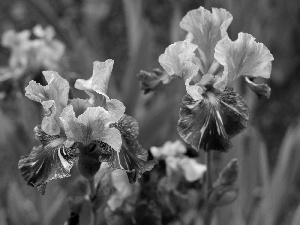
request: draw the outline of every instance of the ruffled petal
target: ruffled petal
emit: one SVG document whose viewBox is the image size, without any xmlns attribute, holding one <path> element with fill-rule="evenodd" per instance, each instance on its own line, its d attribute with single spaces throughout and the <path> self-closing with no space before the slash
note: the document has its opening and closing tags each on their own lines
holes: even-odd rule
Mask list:
<svg viewBox="0 0 300 225">
<path fill-rule="evenodd" d="M 107 162 L 112 170 L 119 169 L 125 170 L 128 176 L 129 182 L 133 183 L 146 171 L 150 171 L 157 162 L 154 160 L 147 161 L 148 156 L 148 152 L 141 145 L 136 139 L 138 135 L 138 126 L 137 122 L 132 116 L 124 115 L 117 123 L 111 125 L 115 127 L 121 132 L 122 136 L 122 146 L 120 152 L 114 151 L 113 150 L 113 154 L 112 161 Z"/>
<path fill-rule="evenodd" d="M 84 90 L 90 97 L 89 103 L 94 107 L 100 106 L 104 108 L 108 111 L 111 116 L 111 119 L 115 122 L 119 120 L 125 111 L 125 107 L 122 102 L 116 99 L 111 99 L 107 96 L 107 92 L 109 81 L 113 67 L 114 61 L 109 59 L 104 62 L 95 61 L 93 64 L 93 75 L 89 80 L 77 79 L 75 83 L 75 88 L 80 90 Z"/>
<path fill-rule="evenodd" d="M 28 185 L 37 187 L 40 192 L 44 194 L 47 183 L 51 180 L 70 176 L 70 170 L 77 159 L 78 155 L 76 152 L 76 145 L 74 145 L 70 148 L 67 148 L 64 144 L 65 139 L 57 135 L 49 135 L 42 131 L 41 127 L 37 126 L 35 129 L 35 135 L 36 139 L 40 140 L 41 145 L 33 148 L 32 152 L 27 156 L 22 156 L 19 162 L 18 167 L 20 170 L 23 177 Z"/>
<path fill-rule="evenodd" d="M 28 86 L 24 89 L 26 90 L 25 96 L 34 101 L 39 102 L 43 105 L 45 112 L 45 117 L 42 122 L 42 128 L 46 133 L 51 135 L 55 135 L 60 133 L 60 123 L 59 118 L 60 114 L 65 106 L 66 106 L 68 101 L 69 85 L 68 81 L 59 76 L 57 72 L 49 71 L 44 71 L 43 73 L 48 84 L 49 85 L 43 86 L 34 81 L 30 81 Z"/>
<path fill-rule="evenodd" d="M 194 75 L 198 73 L 199 69 L 199 67 L 194 63 L 195 59 L 195 55 L 194 52 L 197 48 L 197 46 L 187 41 L 179 41 L 181 42 L 176 42 L 168 47 L 166 49 L 164 54 L 160 55 L 159 60 L 159 62 L 164 69 L 168 74 L 169 76 L 173 76 L 181 78 L 185 80 L 189 77 Z"/>
<path fill-rule="evenodd" d="M 190 10 L 180 23 L 180 27 L 193 35 L 193 43 L 198 45 L 198 49 L 202 66 L 200 66 L 202 74 L 207 74 L 214 61 L 214 49 L 218 41 L 227 35 L 226 31 L 232 20 L 232 16 L 227 10 L 223 9 L 212 8 L 212 13 L 202 7 L 198 8 L 200 9 Z"/>
<path fill-rule="evenodd" d="M 63 111 L 60 118 L 65 130 L 65 132 L 69 140 L 76 142 L 80 142 L 87 145 L 96 140 L 105 142 L 117 151 L 121 148 L 121 135 L 117 129 L 109 127 L 112 122 L 111 117 L 108 111 L 101 107 L 89 107 L 84 113 L 80 115 L 76 119 L 75 113 L 72 106 L 67 106 Z"/>
<path fill-rule="evenodd" d="M 89 94 L 94 91 L 97 93 L 102 95 L 108 97 L 107 94 L 108 85 L 112 70 L 114 62 L 113 60 L 109 59 L 104 62 L 95 61 L 93 64 L 93 74 L 91 78 L 89 80 L 77 79 L 75 84 L 75 88 L 89 92 Z"/>
<path fill-rule="evenodd" d="M 127 141 L 123 141 L 121 150 L 119 152 L 115 151 L 113 151 L 113 161 L 108 162 L 109 165 L 112 170 L 119 169 L 125 170 L 128 176 L 129 182 L 132 183 L 136 182 L 137 179 L 140 178 L 143 173 L 152 169 L 156 163 L 154 160 L 146 161 L 138 157 L 141 153 L 142 152 L 147 151 L 137 142 L 139 141 L 132 142 L 129 144 L 125 142 Z"/>
<path fill-rule="evenodd" d="M 224 76 L 228 76 L 228 81 L 229 85 L 240 76 L 258 77 L 269 78 L 271 73 L 272 64 L 271 63 L 274 59 L 272 55 L 268 49 L 265 45 L 261 43 L 257 43 L 252 35 L 244 33 L 239 33 L 237 41 L 231 41 L 228 36 L 219 41 L 216 46 L 215 51 L 214 57 L 220 64 L 224 66 Z"/>
<path fill-rule="evenodd" d="M 129 141 L 133 141 L 138 138 L 137 137 L 139 134 L 139 126 L 137 121 L 131 116 L 125 114 L 125 115 L 122 116 L 119 121 L 113 124 L 111 124 L 111 126 L 117 128 L 121 133 L 125 140 Z M 147 156 L 146 157 L 147 159 Z"/>
<path fill-rule="evenodd" d="M 106 106 L 108 113 L 109 111 L 111 121 L 114 122 L 118 121 L 124 114 L 125 112 L 125 108 L 124 104 L 120 101 L 116 99 L 106 99 Z"/>
<path fill-rule="evenodd" d="M 188 95 L 184 96 L 180 111 L 180 115 L 178 123 L 178 132 L 185 142 L 192 145 L 192 147 L 198 150 L 202 149 L 206 151 L 215 150 L 222 151 L 226 151 L 232 146 L 229 139 L 241 132 L 247 125 L 247 122 L 249 118 L 248 109 L 243 99 L 235 92 L 230 88 L 226 88 L 223 93 L 216 89 L 208 90 L 203 97 L 201 101 L 194 101 L 191 96 Z"/>
<path fill-rule="evenodd" d="M 189 95 L 196 101 L 201 100 L 203 99 L 202 95 L 204 91 L 203 87 L 200 87 L 202 86 L 198 84 L 200 83 L 195 84 L 191 84 L 191 82 L 193 78 L 193 76 L 189 78 L 188 78 L 185 83 L 186 87 L 186 90 Z"/>
<path fill-rule="evenodd" d="M 161 83 L 166 84 L 170 82 L 172 78 L 168 73 L 159 69 L 153 69 L 153 72 L 148 72 L 141 70 L 137 76 L 140 82 L 141 89 L 145 92 L 143 93 L 146 94 L 156 89 Z"/>
</svg>

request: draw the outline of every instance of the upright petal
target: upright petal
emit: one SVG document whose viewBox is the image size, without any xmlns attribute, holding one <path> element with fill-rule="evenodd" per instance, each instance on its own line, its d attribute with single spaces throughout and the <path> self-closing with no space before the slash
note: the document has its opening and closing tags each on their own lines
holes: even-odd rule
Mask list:
<svg viewBox="0 0 300 225">
<path fill-rule="evenodd" d="M 228 36 L 219 41 L 216 46 L 214 56 L 220 64 L 224 66 L 224 76 L 228 76 L 229 86 L 236 79 L 240 76 L 258 77 L 269 78 L 270 76 L 272 65 L 271 63 L 274 59 L 272 55 L 268 49 L 265 45 L 261 43 L 257 43 L 252 35 L 244 33 L 239 33 L 237 41 L 231 41 Z"/>
<path fill-rule="evenodd" d="M 70 170 L 78 156 L 76 152 L 76 147 L 74 144 L 71 148 L 67 148 L 64 144 L 65 139 L 57 135 L 52 136 L 47 134 L 42 130 L 40 126 L 35 127 L 35 135 L 36 139 L 40 140 L 41 145 L 33 148 L 32 152 L 27 156 L 22 156 L 19 162 L 18 166 L 24 179 L 26 180 L 27 184 L 33 186 L 37 187 L 40 192 L 44 194 L 47 182 L 54 179 L 62 178 L 70 176 Z"/>
<path fill-rule="evenodd" d="M 179 116 L 178 127 L 178 131 L 180 135 L 186 143 L 191 144 L 194 149 L 198 150 L 202 149 L 206 151 L 215 150 L 222 151 L 226 151 L 232 146 L 229 139 L 241 132 L 247 125 L 247 122 L 249 118 L 248 109 L 242 98 L 230 88 L 226 88 L 224 92 L 221 92 L 216 89 L 212 91 L 207 91 L 200 102 L 194 100 L 188 95 L 184 96 Z"/>
<path fill-rule="evenodd" d="M 82 114 L 78 116 L 78 118 L 75 117 L 75 113 L 72 106 L 67 106 L 63 111 L 60 118 L 65 130 L 65 132 L 69 140 L 76 142 L 80 142 L 86 145 L 91 143 L 93 141 L 102 141 L 109 145 L 114 149 L 118 151 L 121 147 L 121 135 L 119 131 L 115 128 L 111 128 L 110 125 L 113 122 L 110 115 L 108 111 L 101 107 L 90 107 Z"/>
<path fill-rule="evenodd" d="M 166 49 L 164 54 L 160 55 L 159 60 L 159 62 L 164 69 L 168 74 L 169 76 L 173 76 L 181 78 L 185 80 L 189 77 L 194 75 L 198 73 L 199 67 L 194 63 L 195 57 L 194 51 L 196 50 L 197 46 L 187 41 L 179 41 L 181 42 L 176 42 L 172 44 Z"/>
<path fill-rule="evenodd" d="M 42 128 L 47 134 L 54 135 L 59 134 L 60 130 L 60 123 L 59 118 L 60 114 L 66 105 L 68 101 L 69 85 L 68 81 L 59 76 L 57 72 L 49 71 L 44 71 L 43 73 L 48 84 L 49 85 L 43 86 L 38 83 L 34 81 L 30 81 L 28 86 L 24 89 L 26 90 L 25 96 L 34 101 L 40 102 L 43 106 L 45 110 L 45 117 L 42 123 Z"/>
<path fill-rule="evenodd" d="M 77 79 L 75 84 L 75 88 L 86 91 L 87 92 L 91 92 L 95 91 L 97 93 L 107 97 L 107 93 L 108 85 L 112 70 L 114 62 L 113 60 L 109 59 L 104 62 L 95 61 L 93 64 L 93 74 L 91 78 L 89 80 Z"/>
<path fill-rule="evenodd" d="M 214 59 L 214 50 L 217 42 L 227 35 L 226 31 L 232 20 L 232 16 L 227 10 L 223 9 L 212 8 L 212 13 L 202 7 L 198 8 L 200 9 L 190 10 L 180 23 L 180 27 L 193 35 L 193 43 L 199 46 L 198 48 L 202 65 L 203 71 L 200 71 L 204 74 L 208 73 L 209 69 L 213 63 Z"/>
</svg>

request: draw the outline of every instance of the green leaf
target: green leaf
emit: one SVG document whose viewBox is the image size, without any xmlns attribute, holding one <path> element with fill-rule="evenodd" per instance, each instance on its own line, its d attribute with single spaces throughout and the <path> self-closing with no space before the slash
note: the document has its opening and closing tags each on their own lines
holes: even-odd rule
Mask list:
<svg viewBox="0 0 300 225">
<path fill-rule="evenodd" d="M 223 168 L 219 175 L 218 179 L 214 182 L 213 186 L 216 187 L 222 185 L 232 185 L 237 180 L 238 174 L 238 163 L 237 159 L 232 159 L 227 165 L 225 168 Z"/>
<path fill-rule="evenodd" d="M 300 163 L 299 165 L 300 153 L 299 149 L 300 141 L 300 124 L 298 120 L 296 125 L 292 125 L 287 131 L 280 147 L 280 151 L 278 157 L 278 162 L 276 166 L 272 175 L 272 178 L 267 188 L 264 193 L 264 197 L 262 200 L 261 205 L 256 216 L 255 224 L 264 224 L 268 225 L 279 224 L 284 224 L 283 221 L 287 214 L 293 210 L 295 210 L 295 207 L 299 205 L 300 201 L 299 200 L 298 194 L 300 190 L 299 186 L 300 180 Z"/>
<path fill-rule="evenodd" d="M 271 73 L 272 64 L 271 63 L 274 59 L 272 55 L 266 46 L 261 43 L 257 43 L 252 35 L 244 33 L 239 33 L 237 41 L 231 41 L 228 36 L 219 41 L 216 46 L 215 51 L 214 57 L 220 64 L 224 66 L 224 71 L 223 76 L 228 76 L 228 85 L 229 85 L 240 76 L 258 77 L 269 78 Z"/>
<path fill-rule="evenodd" d="M 227 35 L 226 31 L 232 20 L 232 16 L 227 10 L 223 9 L 212 8 L 212 13 L 202 7 L 198 9 L 192 10 L 188 12 L 186 16 L 185 15 L 180 23 L 180 27 L 190 33 L 193 37 L 193 43 L 198 46 L 199 56 L 201 62 L 200 69 L 203 75 L 207 74 L 214 61 L 214 50 L 217 42 Z"/>
<path fill-rule="evenodd" d="M 229 185 L 230 186 L 224 185 L 220 185 L 222 186 L 218 186 L 211 191 L 209 198 L 209 205 L 212 207 L 218 207 L 230 204 L 231 203 L 236 199 L 238 194 L 238 190 L 237 187 Z"/>
<path fill-rule="evenodd" d="M 66 106 L 68 102 L 69 85 L 68 81 L 59 76 L 57 72 L 49 71 L 44 71 L 43 73 L 48 84 L 49 85 L 43 86 L 38 83 L 34 81 L 30 81 L 28 86 L 24 89 L 26 90 L 25 96 L 34 101 L 39 102 L 43 105 L 45 112 L 45 116 L 42 122 L 42 128 L 47 134 L 52 135 L 56 135 L 60 133 L 60 122 L 59 117 L 62 111 Z"/>
</svg>

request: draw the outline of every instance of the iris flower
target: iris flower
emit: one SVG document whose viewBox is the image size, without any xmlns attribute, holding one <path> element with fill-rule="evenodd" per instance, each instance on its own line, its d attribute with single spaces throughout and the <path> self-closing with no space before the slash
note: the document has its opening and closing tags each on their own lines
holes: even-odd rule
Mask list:
<svg viewBox="0 0 300 225">
<path fill-rule="evenodd" d="M 113 60 L 108 60 L 104 62 L 94 62 L 94 68 L 92 77 L 88 80 L 77 79 L 75 87 L 88 93 L 90 97 L 89 99 L 69 99 L 69 83 L 55 72 L 49 71 L 43 72 L 48 85 L 43 86 L 32 80 L 27 87 L 25 95 L 30 99 L 41 103 L 46 113 L 41 125 L 35 128 L 35 133 L 36 139 L 40 141 L 41 145 L 33 148 L 32 152 L 27 156 L 23 156 L 19 162 L 19 168 L 23 177 L 29 185 L 37 187 L 40 192 L 44 193 L 47 183 L 51 180 L 70 176 L 70 170 L 77 159 L 84 156 L 86 149 L 93 151 L 100 162 L 107 162 L 112 170 L 118 169 L 122 169 L 126 171 L 130 182 L 135 182 L 144 172 L 152 169 L 156 161 L 147 161 L 147 152 L 137 140 L 138 132 L 138 125 L 136 120 L 132 117 L 124 114 L 125 110 L 125 106 L 119 101 L 115 99 L 110 99 L 107 95 L 107 88 L 113 65 Z"/>
<path fill-rule="evenodd" d="M 231 148 L 231 144 L 230 139 L 242 131 L 247 125 L 249 118 L 248 108 L 242 97 L 233 90 L 233 84 L 239 77 L 244 76 L 251 89 L 261 96 L 270 94 L 269 87 L 265 84 L 255 84 L 252 80 L 258 77 L 269 78 L 271 71 L 271 62 L 274 58 L 265 45 L 258 43 L 252 35 L 244 33 L 239 33 L 236 41 L 232 41 L 228 36 L 227 29 L 232 20 L 232 15 L 224 9 L 213 8 L 211 12 L 201 7 L 197 9 L 189 11 L 180 23 L 180 27 L 188 32 L 185 40 L 171 44 L 159 58 L 159 62 L 165 71 L 163 72 L 156 70 L 152 73 L 140 72 L 139 77 L 143 87 L 148 87 L 147 92 L 151 89 L 155 89 L 159 83 L 167 83 L 176 77 L 184 80 L 187 93 L 183 98 L 179 114 L 178 131 L 183 140 L 197 150 L 203 149 L 205 151 L 215 150 L 222 151 L 226 151 Z"/>
</svg>

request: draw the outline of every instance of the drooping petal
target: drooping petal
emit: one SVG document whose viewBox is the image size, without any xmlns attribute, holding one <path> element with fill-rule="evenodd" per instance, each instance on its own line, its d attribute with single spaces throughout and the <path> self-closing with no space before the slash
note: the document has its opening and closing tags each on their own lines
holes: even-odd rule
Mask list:
<svg viewBox="0 0 300 225">
<path fill-rule="evenodd" d="M 109 145 L 117 151 L 121 148 L 121 133 L 115 128 L 109 126 L 113 122 L 110 115 L 108 111 L 101 107 L 89 107 L 84 113 L 80 115 L 76 119 L 75 113 L 72 106 L 68 105 L 63 111 L 60 117 L 60 119 L 64 127 L 67 136 L 69 140 L 76 142 L 80 142 L 86 145 L 90 144 L 93 141 L 102 141 Z"/>
<path fill-rule="evenodd" d="M 139 126 L 137 121 L 131 116 L 124 114 L 116 123 L 112 124 L 111 125 L 119 130 L 124 138 L 128 141 L 133 141 L 138 138 L 137 137 L 139 134 Z M 147 159 L 147 156 L 146 157 Z"/>
<path fill-rule="evenodd" d="M 154 160 L 146 161 L 140 158 L 139 155 L 142 155 L 144 151 L 147 151 L 137 142 L 139 141 L 132 142 L 129 144 L 125 142 L 127 141 L 123 141 L 121 150 L 119 152 L 115 151 L 113 151 L 113 161 L 109 162 L 108 163 L 110 167 L 112 170 L 119 169 L 125 170 L 128 176 L 129 182 L 132 183 L 136 182 L 137 179 L 140 178 L 143 173 L 152 169 L 156 163 Z"/>
<path fill-rule="evenodd" d="M 114 62 L 113 60 L 109 59 L 104 62 L 95 61 L 93 64 L 93 74 L 91 78 L 89 80 L 77 79 L 74 87 L 80 90 L 83 90 L 90 93 L 94 91 L 97 93 L 107 97 L 107 92 L 109 80 L 112 70 Z"/>
<path fill-rule="evenodd" d="M 217 42 L 227 35 L 226 31 L 232 20 L 232 16 L 227 10 L 223 9 L 212 8 L 212 13 L 202 7 L 198 8 L 200 9 L 190 10 L 180 23 L 180 27 L 193 35 L 193 43 L 198 45 L 198 49 L 202 66 L 199 68 L 203 68 L 203 71 L 200 71 L 204 74 L 208 73 L 208 72 L 214 61 L 214 50 Z"/>
<path fill-rule="evenodd" d="M 219 41 L 216 46 L 214 56 L 219 63 L 224 66 L 224 75 L 228 76 L 228 81 L 229 85 L 240 76 L 258 77 L 269 78 L 271 73 L 272 64 L 271 63 L 274 59 L 272 55 L 268 49 L 264 44 L 256 42 L 254 37 L 252 35 L 244 33 L 239 33 L 237 41 L 231 41 L 228 36 Z"/>
<path fill-rule="evenodd" d="M 172 77 L 167 74 L 166 72 L 159 69 L 153 69 L 153 72 L 148 72 L 141 70 L 137 76 L 140 82 L 141 89 L 145 92 L 143 93 L 146 94 L 156 89 L 161 83 L 166 84 L 170 82 L 172 78 Z"/>
<path fill-rule="evenodd" d="M 106 107 L 108 112 L 109 112 L 111 119 L 111 121 L 115 122 L 119 120 L 124 114 L 125 112 L 125 108 L 124 104 L 120 101 L 116 99 L 106 99 Z"/>
<path fill-rule="evenodd" d="M 208 90 L 205 94 L 200 102 L 194 100 L 188 95 L 184 96 L 180 111 L 180 117 L 178 123 L 178 132 L 185 142 L 192 145 L 192 147 L 198 150 L 202 149 L 206 151 L 215 150 L 226 151 L 232 146 L 229 139 L 241 132 L 246 127 L 249 116 L 248 113 L 248 109 L 242 98 L 230 88 L 226 88 L 223 93 L 216 89 Z"/>
<path fill-rule="evenodd" d="M 132 117 L 125 114 L 118 122 L 111 125 L 118 129 L 122 135 L 122 146 L 120 152 L 113 151 L 113 155 L 112 160 L 108 162 L 110 167 L 112 170 L 119 169 L 125 170 L 128 176 L 129 181 L 132 183 L 136 181 L 145 171 L 149 171 L 153 168 L 157 161 L 153 160 L 147 161 L 148 153 L 137 140 L 138 132 L 138 124 L 136 120 Z"/>
<path fill-rule="evenodd" d="M 36 139 L 40 140 L 41 145 L 33 148 L 32 152 L 27 156 L 22 156 L 19 162 L 18 167 L 20 170 L 23 177 L 26 181 L 28 185 L 37 187 L 40 192 L 44 194 L 46 186 L 48 182 L 54 179 L 62 178 L 70 176 L 70 170 L 77 159 L 78 155 L 76 152 L 76 145 L 74 145 L 70 148 L 67 148 L 64 144 L 65 139 L 57 135 L 52 136 L 47 134 L 42 130 L 40 126 L 35 127 L 35 135 Z"/>
<path fill-rule="evenodd" d="M 259 99 L 262 98 L 264 98 L 269 99 L 271 94 L 271 88 L 266 84 L 265 83 L 259 84 L 254 83 L 254 82 L 247 77 L 245 77 L 245 80 L 252 91 L 256 93 Z"/>
<path fill-rule="evenodd" d="M 28 86 L 24 89 L 26 90 L 25 96 L 34 101 L 39 102 L 43 105 L 45 112 L 45 117 L 42 122 L 42 128 L 47 134 L 54 135 L 59 134 L 60 130 L 60 123 L 59 118 L 60 114 L 65 106 L 66 106 L 68 101 L 69 85 L 68 81 L 59 76 L 57 72 L 49 71 L 44 71 L 43 73 L 48 84 L 49 85 L 43 86 L 38 83 L 34 81 L 30 81 Z"/>
<path fill-rule="evenodd" d="M 166 49 L 164 54 L 160 55 L 159 60 L 159 62 L 164 69 L 168 74 L 169 76 L 173 76 L 181 78 L 185 80 L 189 77 L 197 74 L 199 70 L 199 67 L 194 63 L 195 59 L 195 55 L 194 52 L 197 48 L 197 46 L 187 41 L 180 41 L 173 44 L 172 44 L 168 47 Z"/>
</svg>

